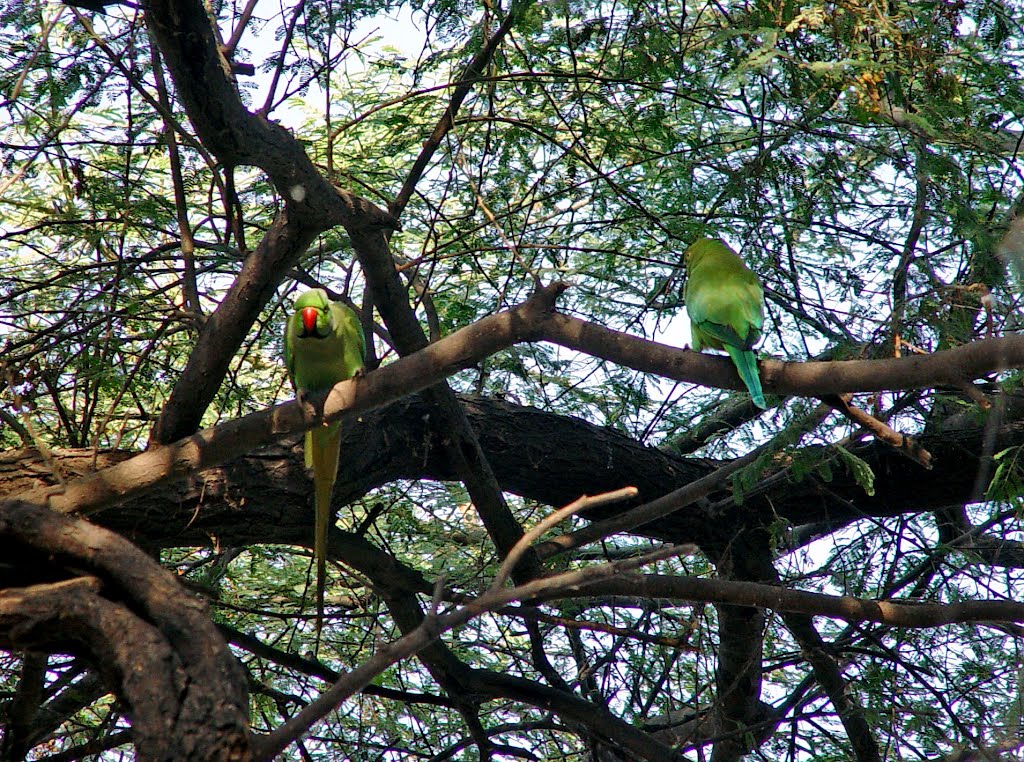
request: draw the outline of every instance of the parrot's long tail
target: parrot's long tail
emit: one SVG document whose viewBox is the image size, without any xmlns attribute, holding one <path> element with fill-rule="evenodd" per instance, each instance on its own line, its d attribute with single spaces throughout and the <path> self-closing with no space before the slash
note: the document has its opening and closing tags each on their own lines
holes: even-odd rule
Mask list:
<svg viewBox="0 0 1024 762">
<path fill-rule="evenodd" d="M 318 641 L 323 622 L 327 543 L 329 523 L 331 515 L 331 499 L 339 461 L 340 441 L 340 424 L 336 423 L 328 426 L 322 426 L 307 432 L 305 444 L 308 464 L 313 469 L 314 483 L 315 526 L 314 531 L 314 555 L 316 562 L 316 631 Z"/>
<path fill-rule="evenodd" d="M 748 389 L 754 403 L 762 409 L 768 409 L 763 393 L 758 372 L 756 357 L 752 351 L 742 349 L 726 344 L 725 348 L 736 367 L 739 375 Z"/>
</svg>

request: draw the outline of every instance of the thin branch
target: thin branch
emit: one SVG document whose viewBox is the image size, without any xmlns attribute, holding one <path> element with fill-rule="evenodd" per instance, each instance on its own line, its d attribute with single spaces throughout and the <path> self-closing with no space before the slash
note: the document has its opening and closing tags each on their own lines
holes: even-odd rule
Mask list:
<svg viewBox="0 0 1024 762">
<path fill-rule="evenodd" d="M 529 0 L 522 2 L 514 2 L 506 17 L 468 64 L 463 74 L 453 89 L 448 104 L 430 136 L 424 141 L 423 146 L 397 196 L 389 206 L 389 210 L 396 218 L 400 217 L 413 194 L 430 161 L 454 123 L 455 116 L 474 85 L 479 81 L 501 43 L 509 33 L 522 12 L 530 6 Z"/>
<path fill-rule="evenodd" d="M 444 633 L 471 620 L 484 613 L 498 609 L 514 600 L 532 597 L 544 591 L 552 592 L 573 589 L 635 569 L 640 566 L 670 557 L 679 551 L 674 549 L 660 550 L 639 559 L 609 563 L 539 579 L 514 588 L 507 588 L 493 584 L 486 592 L 452 612 L 427 616 L 420 626 L 397 640 L 382 646 L 368 660 L 341 676 L 337 682 L 293 717 L 270 734 L 257 741 L 255 759 L 271 760 L 347 698 L 363 687 L 375 676 L 394 664 L 415 654 Z M 651 756 L 648 749 L 633 749 L 648 760 L 671 760 L 680 758 L 671 748 L 651 740 L 659 756 Z"/>
<path fill-rule="evenodd" d="M 850 622 L 872 622 L 898 627 L 921 629 L 960 623 L 1004 622 L 1024 623 L 1024 603 L 1013 600 L 979 600 L 946 604 L 890 600 L 873 600 L 788 589 L 784 587 L 751 582 L 678 576 L 633 575 L 618 577 L 588 586 L 587 594 L 626 595 L 751 606 L 827 617 Z M 545 595 L 527 599 L 534 602 L 550 600 L 553 596 Z"/>
<path fill-rule="evenodd" d="M 585 509 L 629 499 L 638 495 L 638 490 L 632 486 L 594 496 L 583 495 L 572 503 L 556 511 L 537 524 L 521 538 L 508 554 L 497 571 L 492 586 L 497 587 L 504 586 L 516 564 L 533 542 L 549 529 L 569 517 Z"/>
<path fill-rule="evenodd" d="M 869 432 L 878 440 L 887 444 L 928 470 L 932 468 L 932 455 L 917 443 L 915 439 L 896 431 L 882 421 L 863 410 L 850 404 L 851 395 L 827 395 L 822 397 L 822 401 L 849 419 Z"/>
<path fill-rule="evenodd" d="M 707 496 L 716 490 L 720 489 L 728 478 L 761 456 L 764 448 L 758 448 L 703 477 L 670 493 L 613 518 L 596 522 L 579 530 L 552 539 L 537 547 L 538 554 L 544 559 L 597 541 L 613 534 L 625 532 L 669 515 Z"/>
</svg>

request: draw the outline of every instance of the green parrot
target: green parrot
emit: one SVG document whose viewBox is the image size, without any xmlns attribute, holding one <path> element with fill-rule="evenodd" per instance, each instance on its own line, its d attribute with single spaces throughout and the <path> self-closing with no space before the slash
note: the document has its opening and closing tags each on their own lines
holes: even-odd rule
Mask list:
<svg viewBox="0 0 1024 762">
<path fill-rule="evenodd" d="M 695 352 L 707 347 L 727 351 L 755 404 L 763 409 L 767 407 L 763 394 L 753 347 L 760 340 L 763 321 L 764 299 L 762 287 L 755 274 L 746 266 L 735 252 L 720 240 L 703 238 L 692 244 L 685 253 L 688 272 L 684 298 L 691 323 L 692 343 Z"/>
<path fill-rule="evenodd" d="M 284 349 L 287 371 L 298 397 L 309 392 L 325 392 L 339 382 L 362 374 L 364 369 L 365 337 L 357 316 L 351 309 L 340 303 L 330 301 L 324 289 L 312 289 L 299 296 L 285 327 Z M 306 432 L 304 448 L 306 468 L 313 470 L 315 518 L 314 553 L 317 566 L 316 596 L 317 612 L 316 626 L 318 634 L 322 628 L 326 566 L 326 550 L 331 498 L 339 461 L 340 439 L 340 423 L 336 422 Z"/>
</svg>

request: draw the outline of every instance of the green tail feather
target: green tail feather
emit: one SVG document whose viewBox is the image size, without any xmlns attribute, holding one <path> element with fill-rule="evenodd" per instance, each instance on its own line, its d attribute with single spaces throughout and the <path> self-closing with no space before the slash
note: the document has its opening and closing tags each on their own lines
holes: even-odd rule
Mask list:
<svg viewBox="0 0 1024 762">
<path fill-rule="evenodd" d="M 759 377 L 756 358 L 753 352 L 745 350 L 726 344 L 725 348 L 737 369 L 739 376 L 748 389 L 754 403 L 762 409 L 768 409 L 763 393 Z"/>
<path fill-rule="evenodd" d="M 306 456 L 314 474 L 314 504 L 315 508 L 314 553 L 317 568 L 316 581 L 316 630 L 318 638 L 322 627 L 323 619 L 326 567 L 327 539 L 331 514 L 330 505 L 340 456 L 340 425 L 336 423 L 329 426 L 316 428 L 307 433 L 306 444 Z"/>
</svg>

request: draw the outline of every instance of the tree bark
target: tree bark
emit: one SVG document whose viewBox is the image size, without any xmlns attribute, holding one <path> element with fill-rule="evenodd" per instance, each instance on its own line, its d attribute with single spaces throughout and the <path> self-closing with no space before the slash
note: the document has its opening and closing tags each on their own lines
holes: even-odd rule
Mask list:
<svg viewBox="0 0 1024 762">
<path fill-rule="evenodd" d="M 978 469 L 988 461 L 984 418 L 972 424 L 934 431 L 919 440 L 935 455 L 937 467 L 929 472 L 889 448 L 869 442 L 850 449 L 875 470 L 875 495 L 868 495 L 851 475 L 837 468 L 828 483 L 813 475 L 773 482 L 765 491 L 745 495 L 743 505 L 735 505 L 727 491 L 641 528 L 636 533 L 671 542 L 694 542 L 704 546 L 728 541 L 734 528 L 759 516 L 778 515 L 797 525 L 828 521 L 833 525 L 867 516 L 884 517 L 960 506 L 976 495 Z M 711 473 L 721 463 L 675 456 L 582 420 L 501 401 L 475 397 L 459 398 L 503 489 L 559 508 L 579 497 L 634 485 L 641 491 L 636 500 L 599 507 L 584 514 L 590 521 L 611 517 Z M 207 470 L 186 480 L 160 485 L 147 493 L 96 515 L 96 520 L 148 547 L 198 546 L 208 544 L 211 535 L 230 545 L 270 542 L 308 544 L 313 511 L 296 438 Z M 429 420 L 430 406 L 415 394 L 367 414 L 343 426 L 342 459 L 334 495 L 336 510 L 396 479 L 452 480 L 457 477 Z M 31 450 L 0 453 L 0 494 L 17 494 L 56 483 L 42 459 Z M 92 464 L 91 450 L 55 450 L 55 459 L 67 479 L 89 472 Z M 995 451 L 1024 443 L 1024 425 L 1010 417 L 995 429 L 989 449 Z M 133 452 L 98 453 L 95 464 L 101 469 L 132 457 Z M 332 531 L 335 548 L 346 535 Z"/>
<path fill-rule="evenodd" d="M 119 698 L 132 725 L 132 737 L 140 760 L 245 760 L 251 758 L 246 681 L 242 671 L 213 624 L 205 605 L 182 589 L 172 575 L 126 540 L 101 527 L 36 506 L 14 500 L 0 502 L 0 537 L 4 537 L 5 561 L 9 566 L 0 595 L 0 647 L 27 651 L 67 652 L 83 656 L 98 666 L 105 683 Z M 20 587 L 11 586 L 12 575 L 49 578 Z"/>
</svg>

